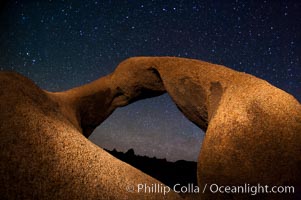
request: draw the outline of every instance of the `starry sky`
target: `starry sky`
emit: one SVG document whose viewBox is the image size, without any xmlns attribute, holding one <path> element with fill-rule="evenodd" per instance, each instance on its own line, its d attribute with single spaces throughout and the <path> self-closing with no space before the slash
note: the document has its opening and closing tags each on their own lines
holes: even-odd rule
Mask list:
<svg viewBox="0 0 301 200">
<path fill-rule="evenodd" d="M 171 1 L 149 0 L 144 1 L 124 0 L 84 0 L 12 0 L 0 2 L 0 69 L 16 71 L 30 78 L 42 88 L 52 91 L 61 91 L 87 83 L 112 72 L 119 62 L 129 57 L 136 56 L 176 56 L 194 58 L 228 66 L 236 70 L 243 71 L 264 79 L 293 95 L 301 102 L 301 68 L 300 64 L 301 2 L 297 0 L 248 1 L 244 0 L 228 1 L 219 0 L 213 1 L 206 0 L 202 1 L 178 0 Z M 154 156 L 174 161 L 180 159 L 197 160 L 204 134 L 201 130 L 186 119 L 172 102 L 169 96 L 165 94 L 159 97 L 143 100 L 117 110 L 102 124 L 96 129 L 90 138 L 93 142 L 102 147 L 124 151 L 133 148 L 136 154 Z"/>
</svg>

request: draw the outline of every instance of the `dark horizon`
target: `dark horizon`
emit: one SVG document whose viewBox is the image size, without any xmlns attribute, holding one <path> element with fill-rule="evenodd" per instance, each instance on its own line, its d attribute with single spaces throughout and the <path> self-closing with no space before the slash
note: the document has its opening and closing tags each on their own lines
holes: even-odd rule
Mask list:
<svg viewBox="0 0 301 200">
<path fill-rule="evenodd" d="M 106 149 L 103 149 L 118 159 L 125 162 L 147 174 L 155 178 L 168 186 L 172 188 L 176 184 L 186 185 L 191 184 L 198 185 L 197 180 L 197 162 L 180 160 L 173 162 L 168 161 L 165 159 L 161 159 L 154 157 L 152 158 L 147 156 L 143 156 L 137 155 L 133 149 L 130 149 L 126 152 L 120 152 L 115 149 L 111 151 Z"/>
</svg>

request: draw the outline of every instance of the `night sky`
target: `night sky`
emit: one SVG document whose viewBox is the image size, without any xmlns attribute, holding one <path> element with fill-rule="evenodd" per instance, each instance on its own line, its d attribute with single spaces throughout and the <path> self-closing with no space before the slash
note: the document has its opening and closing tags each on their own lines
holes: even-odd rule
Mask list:
<svg viewBox="0 0 301 200">
<path fill-rule="evenodd" d="M 0 69 L 17 71 L 35 81 L 41 88 L 52 91 L 60 91 L 84 84 L 112 72 L 121 61 L 131 56 L 177 56 L 199 59 L 223 65 L 255 75 L 288 92 L 301 101 L 301 68 L 300 63 L 301 1 L 283 1 L 279 0 L 263 1 L 225 1 L 221 0 L 211 1 L 133 1 L 126 1 L 116 0 L 112 1 L 52 0 L 19 0 L 0 3 Z M 126 151 L 131 148 L 135 149 L 136 154 L 152 156 L 174 160 L 182 159 L 193 160 L 197 159 L 204 134 L 200 129 L 187 120 L 170 100 L 167 94 L 159 97 L 143 100 L 117 110 L 102 124 L 98 127 L 90 138 L 95 143 L 104 148 Z"/>
</svg>

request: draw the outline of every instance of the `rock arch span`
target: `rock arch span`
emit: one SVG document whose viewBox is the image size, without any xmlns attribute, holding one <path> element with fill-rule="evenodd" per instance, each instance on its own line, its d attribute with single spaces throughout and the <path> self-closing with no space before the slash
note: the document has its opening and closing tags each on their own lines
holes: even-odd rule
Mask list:
<svg viewBox="0 0 301 200">
<path fill-rule="evenodd" d="M 301 122 L 301 105 L 294 97 L 262 80 L 247 74 L 238 72 L 222 66 L 191 59 L 168 57 L 134 57 L 121 62 L 114 72 L 89 84 L 63 92 L 55 93 L 35 91 L 51 102 L 56 111 L 75 132 L 83 133 L 86 137 L 118 107 L 125 106 L 135 101 L 160 95 L 167 92 L 184 115 L 190 120 L 206 132 L 198 162 L 198 180 L 200 187 L 212 183 L 223 185 L 231 184 L 236 185 L 247 183 L 252 184 L 263 183 L 261 184 L 276 185 L 290 184 L 298 187 L 300 183 Z M 203 199 L 212 198 L 208 192 L 201 195 Z"/>
</svg>

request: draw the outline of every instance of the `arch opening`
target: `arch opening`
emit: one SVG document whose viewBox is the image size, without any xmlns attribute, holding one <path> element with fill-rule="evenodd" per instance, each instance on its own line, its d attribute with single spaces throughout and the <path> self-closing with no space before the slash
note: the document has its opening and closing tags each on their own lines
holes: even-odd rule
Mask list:
<svg viewBox="0 0 301 200">
<path fill-rule="evenodd" d="M 204 135 L 203 131 L 189 120 L 180 112 L 175 104 L 167 94 L 158 97 L 150 98 L 139 101 L 118 109 L 95 130 L 89 138 L 94 143 L 107 150 L 113 155 L 118 158 L 154 177 L 166 184 L 171 185 L 177 182 L 188 183 L 193 183 L 197 184 L 196 175 L 197 160 L 201 147 Z M 135 156 L 128 154 L 131 148 L 134 152 Z M 179 173 L 179 168 L 188 170 L 183 170 Z M 147 167 L 140 163 L 147 163 Z M 152 167 L 153 164 L 161 166 Z M 174 171 L 178 171 L 176 175 Z M 149 172 L 147 169 L 151 169 Z"/>
<path fill-rule="evenodd" d="M 126 151 L 132 148 L 140 155 L 153 156 L 160 158 L 165 158 L 170 161 L 182 160 L 197 161 L 198 155 L 204 135 L 203 131 L 183 115 L 172 101 L 168 94 L 165 94 L 158 97 L 149 98 L 142 101 L 138 101 L 127 106 L 118 109 L 99 126 L 97 127 L 89 138 L 92 141 L 103 148 L 112 149 L 116 148 L 117 150 Z"/>
</svg>

